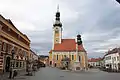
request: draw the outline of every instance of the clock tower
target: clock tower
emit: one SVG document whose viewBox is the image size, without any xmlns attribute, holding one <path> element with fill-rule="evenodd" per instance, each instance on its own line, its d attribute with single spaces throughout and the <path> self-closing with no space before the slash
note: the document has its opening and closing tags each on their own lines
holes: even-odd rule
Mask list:
<svg viewBox="0 0 120 80">
<path fill-rule="evenodd" d="M 58 5 L 57 11 L 55 17 L 56 15 L 55 22 L 53 25 L 53 47 L 54 49 L 54 44 L 61 44 L 62 34 L 62 23 L 60 21 L 60 16 L 59 7 Z"/>
</svg>

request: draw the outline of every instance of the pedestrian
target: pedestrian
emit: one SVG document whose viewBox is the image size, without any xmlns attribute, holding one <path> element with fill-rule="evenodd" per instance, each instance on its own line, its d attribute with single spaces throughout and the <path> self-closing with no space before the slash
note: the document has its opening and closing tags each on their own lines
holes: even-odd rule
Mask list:
<svg viewBox="0 0 120 80">
<path fill-rule="evenodd" d="M 13 80 L 14 78 L 15 77 L 16 77 L 18 73 L 17 72 L 15 69 L 13 72 Z"/>
</svg>

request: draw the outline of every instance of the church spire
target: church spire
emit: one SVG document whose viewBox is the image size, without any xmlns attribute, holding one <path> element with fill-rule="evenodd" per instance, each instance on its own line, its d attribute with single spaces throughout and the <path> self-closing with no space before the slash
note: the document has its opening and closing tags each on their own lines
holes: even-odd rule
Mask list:
<svg viewBox="0 0 120 80">
<path fill-rule="evenodd" d="M 59 12 L 59 4 L 57 7 L 57 12 Z"/>
<path fill-rule="evenodd" d="M 62 23 L 60 21 L 60 15 L 59 8 L 59 4 L 57 7 L 57 11 L 55 17 L 56 15 L 55 22 L 53 25 L 54 27 L 57 26 L 62 27 Z"/>
</svg>

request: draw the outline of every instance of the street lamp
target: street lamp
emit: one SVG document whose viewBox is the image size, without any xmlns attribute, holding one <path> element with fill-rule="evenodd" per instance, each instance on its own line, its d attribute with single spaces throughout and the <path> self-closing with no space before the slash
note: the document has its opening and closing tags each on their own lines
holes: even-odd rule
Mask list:
<svg viewBox="0 0 120 80">
<path fill-rule="evenodd" d="M 83 44 L 82 43 L 81 36 L 79 33 L 77 36 L 77 62 L 79 62 L 80 67 L 79 68 L 80 70 L 81 65 L 81 61 L 80 58 L 81 60 L 79 53 L 79 45 Z"/>
</svg>

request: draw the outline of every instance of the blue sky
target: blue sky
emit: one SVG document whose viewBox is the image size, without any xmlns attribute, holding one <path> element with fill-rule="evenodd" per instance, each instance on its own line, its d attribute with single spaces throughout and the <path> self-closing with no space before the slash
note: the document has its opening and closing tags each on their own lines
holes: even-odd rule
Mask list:
<svg viewBox="0 0 120 80">
<path fill-rule="evenodd" d="M 89 57 L 98 57 L 104 55 L 107 50 L 117 47 L 120 47 L 120 42 L 119 44 L 120 38 L 120 5 L 114 0 L 0 0 L 0 14 L 1 14 L 6 18 L 8 18 L 12 20 L 12 21 L 19 30 L 24 33 L 27 34 L 31 41 L 31 48 L 39 54 L 45 54 L 47 55 L 52 46 L 52 29 L 55 18 L 55 13 L 57 9 L 57 6 L 59 3 L 61 16 L 61 21 L 63 25 L 63 38 L 75 38 L 78 33 L 82 35 L 82 38 L 84 46 L 87 52 Z"/>
</svg>

